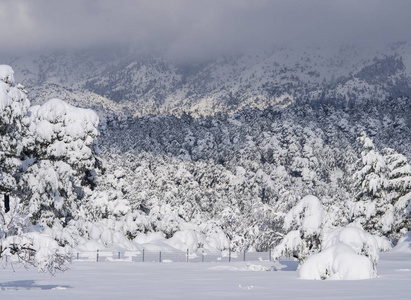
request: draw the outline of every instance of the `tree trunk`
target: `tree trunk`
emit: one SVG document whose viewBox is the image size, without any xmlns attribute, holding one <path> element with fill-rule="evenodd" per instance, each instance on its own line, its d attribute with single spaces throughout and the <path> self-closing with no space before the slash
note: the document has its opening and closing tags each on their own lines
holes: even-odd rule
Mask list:
<svg viewBox="0 0 411 300">
<path fill-rule="evenodd" d="M 4 194 L 4 203 L 5 211 L 6 213 L 10 211 L 10 196 L 8 194 Z"/>
</svg>

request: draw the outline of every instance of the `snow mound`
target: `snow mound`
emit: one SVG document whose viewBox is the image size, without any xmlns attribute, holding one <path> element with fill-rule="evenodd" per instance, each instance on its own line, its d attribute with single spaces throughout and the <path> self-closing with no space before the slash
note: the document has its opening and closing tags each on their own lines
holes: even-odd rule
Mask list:
<svg viewBox="0 0 411 300">
<path fill-rule="evenodd" d="M 390 242 L 386 239 L 380 238 L 372 235 L 359 228 L 355 227 L 346 227 L 342 228 L 337 228 L 325 230 L 322 245 L 324 249 L 328 248 L 332 246 L 340 244 L 344 244 L 352 248 L 356 254 L 364 255 L 369 258 L 375 267 L 376 267 L 379 257 L 378 253 L 381 251 L 387 251 L 391 249 Z"/>
<path fill-rule="evenodd" d="M 397 245 L 392 249 L 392 252 L 407 253 L 411 253 L 411 232 L 408 232 L 402 236 L 398 241 Z"/>
<path fill-rule="evenodd" d="M 372 263 L 367 257 L 356 254 L 354 250 L 350 246 L 343 244 L 338 244 L 328 248 L 319 253 L 313 255 L 307 259 L 305 263 L 301 267 L 299 273 L 301 279 L 325 280 L 323 279 L 342 280 L 358 280 L 374 278 L 377 275 Z"/>
</svg>

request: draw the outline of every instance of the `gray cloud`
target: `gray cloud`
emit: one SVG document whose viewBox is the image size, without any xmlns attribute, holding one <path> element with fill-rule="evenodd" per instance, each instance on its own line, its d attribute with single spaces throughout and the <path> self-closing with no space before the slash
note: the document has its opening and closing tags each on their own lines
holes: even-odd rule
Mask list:
<svg viewBox="0 0 411 300">
<path fill-rule="evenodd" d="M 253 50 L 261 50 L 284 44 L 301 46 L 306 45 L 313 46 L 334 45 L 356 43 L 374 46 L 410 38 L 411 19 L 408 15 L 411 10 L 411 1 L 405 0 L 386 1 L 382 0 L 355 0 L 335 1 L 315 0 L 297 1 L 209 0 L 197 1 L 189 0 L 151 1 L 127 0 L 72 0 L 68 1 L 36 0 L 1 0 L 0 5 L 0 36 L 3 52 L 15 53 L 48 49 L 78 49 L 90 47 L 106 47 L 114 45 L 132 45 L 142 51 L 153 51 L 174 58 L 196 60 L 216 55 Z"/>
</svg>

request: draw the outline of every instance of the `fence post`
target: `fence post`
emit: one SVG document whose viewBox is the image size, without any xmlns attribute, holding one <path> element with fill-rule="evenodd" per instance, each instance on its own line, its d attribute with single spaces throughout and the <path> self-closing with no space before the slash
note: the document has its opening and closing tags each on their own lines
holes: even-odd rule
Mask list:
<svg viewBox="0 0 411 300">
<path fill-rule="evenodd" d="M 77 261 L 79 258 L 79 253 L 77 251 Z"/>
<path fill-rule="evenodd" d="M 246 250 L 244 250 L 243 259 L 245 262 L 246 260 Z"/>
<path fill-rule="evenodd" d="M 120 259 L 120 252 L 118 252 L 118 259 Z"/>
<path fill-rule="evenodd" d="M 187 249 L 186 263 L 187 262 L 189 262 L 189 249 Z"/>
<path fill-rule="evenodd" d="M 202 262 L 204 262 L 204 249 L 202 252 Z"/>
<path fill-rule="evenodd" d="M 145 259 L 145 251 L 143 248 L 142 260 L 144 263 Z"/>
<path fill-rule="evenodd" d="M 269 252 L 269 261 L 271 261 L 272 260 L 271 249 L 270 247 Z"/>
<path fill-rule="evenodd" d="M 99 259 L 99 250 L 97 250 L 96 260 L 98 263 Z"/>
<path fill-rule="evenodd" d="M 231 262 L 231 247 L 229 250 L 229 262 Z"/>
<path fill-rule="evenodd" d="M 161 250 L 159 253 L 159 262 L 161 263 L 162 262 L 161 255 Z"/>
</svg>

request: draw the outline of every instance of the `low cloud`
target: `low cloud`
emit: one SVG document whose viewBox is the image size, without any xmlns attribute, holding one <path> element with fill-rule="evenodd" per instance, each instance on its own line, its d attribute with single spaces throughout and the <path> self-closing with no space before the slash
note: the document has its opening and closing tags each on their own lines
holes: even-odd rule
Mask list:
<svg viewBox="0 0 411 300">
<path fill-rule="evenodd" d="M 408 14 L 411 9 L 411 1 L 404 0 L 388 1 L 378 0 L 312 1 L 274 1 L 228 0 L 224 1 L 210 0 L 199 1 L 185 0 L 156 1 L 120 0 L 73 0 L 69 1 L 23 0 L 3 0 L 0 4 L 0 38 L 2 42 L 2 52 L 15 53 L 23 53 L 56 49 L 78 49 L 94 47 L 107 47 L 121 45 L 130 45 L 143 52 L 155 52 L 161 55 L 182 60 L 200 60 L 223 54 L 269 49 L 278 45 L 313 46 L 352 44 L 380 45 L 410 38 L 411 19 Z"/>
</svg>

